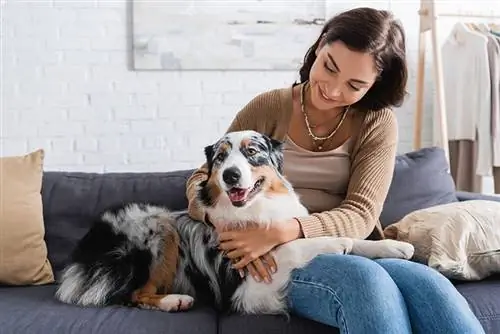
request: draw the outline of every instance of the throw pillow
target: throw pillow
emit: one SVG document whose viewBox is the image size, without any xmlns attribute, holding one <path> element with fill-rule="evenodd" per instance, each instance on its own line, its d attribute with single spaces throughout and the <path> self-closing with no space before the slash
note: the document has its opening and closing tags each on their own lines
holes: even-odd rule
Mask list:
<svg viewBox="0 0 500 334">
<path fill-rule="evenodd" d="M 411 243 L 416 248 L 413 260 L 426 264 L 440 272 L 450 279 L 463 280 L 480 280 L 500 271 L 500 202 L 484 200 L 471 200 L 467 201 L 446 204 L 420 210 L 407 215 L 400 221 L 385 228 L 384 233 L 385 237 Z"/>
<path fill-rule="evenodd" d="M 380 216 L 380 222 L 384 228 L 391 224 L 395 223 L 411 212 L 443 204 L 457 202 L 455 184 L 449 170 L 449 165 L 443 149 L 438 147 L 427 147 L 422 149 L 399 155 L 396 158 L 392 181 Z"/>
<path fill-rule="evenodd" d="M 54 282 L 53 272 L 47 256 L 47 248 L 44 239 L 44 225 L 41 192 L 43 169 L 44 150 L 39 150 L 23 156 L 0 157 L 0 284 L 13 285 L 36 285 Z"/>
</svg>

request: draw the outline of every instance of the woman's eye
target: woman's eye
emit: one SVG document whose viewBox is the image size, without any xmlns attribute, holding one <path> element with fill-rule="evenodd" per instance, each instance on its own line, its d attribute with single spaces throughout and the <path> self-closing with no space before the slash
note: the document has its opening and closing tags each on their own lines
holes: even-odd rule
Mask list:
<svg viewBox="0 0 500 334">
<path fill-rule="evenodd" d="M 335 70 L 329 67 L 327 61 L 326 63 L 325 61 L 324 66 L 328 72 L 334 73 L 335 71 Z"/>
<path fill-rule="evenodd" d="M 354 86 L 350 84 L 349 85 L 351 88 L 352 89 L 356 91 L 359 91 L 361 89 L 359 88 Z"/>
</svg>

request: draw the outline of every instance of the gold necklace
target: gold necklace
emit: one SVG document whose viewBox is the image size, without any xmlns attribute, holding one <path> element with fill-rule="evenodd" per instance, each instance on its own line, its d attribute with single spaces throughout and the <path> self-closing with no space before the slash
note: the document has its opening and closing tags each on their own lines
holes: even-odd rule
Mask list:
<svg viewBox="0 0 500 334">
<path fill-rule="evenodd" d="M 323 125 L 327 123 L 331 122 L 336 119 L 340 116 L 342 115 L 340 114 L 338 114 L 326 120 L 316 124 L 310 124 L 310 128 L 313 129 L 314 129 Z"/>
<path fill-rule="evenodd" d="M 315 145 L 317 141 L 321 141 L 324 142 L 334 136 L 342 124 L 345 119 L 350 106 L 349 106 L 344 110 L 341 118 L 339 122 L 335 128 L 329 135 L 322 137 L 316 136 L 312 131 L 307 114 L 305 110 L 304 97 L 304 93 L 307 82 L 306 81 L 301 88 L 301 92 L 300 99 L 302 114 L 303 113 L 306 125 L 309 135 L 312 139 Z M 322 150 L 323 146 L 320 144 L 318 145 L 317 146 L 318 150 Z"/>
</svg>

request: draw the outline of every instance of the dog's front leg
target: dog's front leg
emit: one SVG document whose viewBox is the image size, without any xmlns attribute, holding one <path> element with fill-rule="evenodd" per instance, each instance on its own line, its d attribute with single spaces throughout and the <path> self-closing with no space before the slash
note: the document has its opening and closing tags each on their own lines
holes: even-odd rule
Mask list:
<svg viewBox="0 0 500 334">
<path fill-rule="evenodd" d="M 138 304 L 139 308 L 160 310 L 167 312 L 173 312 L 187 310 L 191 308 L 195 300 L 191 296 L 175 294 L 157 294 L 157 289 L 153 283 L 149 282 L 142 288 L 135 291 L 132 297 L 132 301 Z"/>
<path fill-rule="evenodd" d="M 405 242 L 389 239 L 379 240 L 375 241 L 371 240 L 361 240 L 355 239 L 353 241 L 353 245 L 351 254 L 366 257 L 371 259 L 382 258 L 390 258 L 411 259 L 414 253 L 414 247 L 412 244 Z"/>
<path fill-rule="evenodd" d="M 346 254 L 352 252 L 353 240 L 349 238 L 321 237 L 314 237 L 316 238 L 299 239 L 286 243 L 276 249 L 276 255 L 278 269 L 284 265 L 289 270 L 302 267 L 309 263 L 312 259 L 321 254 Z"/>
<path fill-rule="evenodd" d="M 188 295 L 176 294 L 168 294 L 171 290 L 174 282 L 177 269 L 177 264 L 179 253 L 179 237 L 175 230 L 171 228 L 166 233 L 164 242 L 163 259 L 154 269 L 148 281 L 145 286 L 135 291 L 132 297 L 132 302 L 138 304 L 140 308 L 151 309 L 157 309 L 168 312 L 182 311 L 190 309 L 194 302 L 194 298 Z M 158 294 L 159 288 L 163 294 Z"/>
</svg>

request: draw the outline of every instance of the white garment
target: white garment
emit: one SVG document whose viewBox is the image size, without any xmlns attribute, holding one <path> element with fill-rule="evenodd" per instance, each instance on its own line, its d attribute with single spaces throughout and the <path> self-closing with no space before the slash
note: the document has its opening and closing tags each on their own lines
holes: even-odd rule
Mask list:
<svg viewBox="0 0 500 334">
<path fill-rule="evenodd" d="M 487 45 L 488 41 L 486 37 L 478 32 L 472 31 L 462 23 L 457 23 L 442 46 L 442 59 L 445 103 L 447 114 L 448 136 L 450 140 L 478 140 L 478 158 L 476 170 L 476 174 L 482 176 L 492 176 L 491 114 L 491 88 Z M 435 138 L 439 138 L 439 133 L 437 132 Z M 438 131 L 435 126 L 434 131 Z"/>
<path fill-rule="evenodd" d="M 495 167 L 500 167 L 500 37 L 496 36 L 491 33 L 488 33 L 489 45 L 488 43 L 491 81 L 491 96 L 492 120 L 491 118 L 492 126 L 492 165 Z"/>
</svg>

